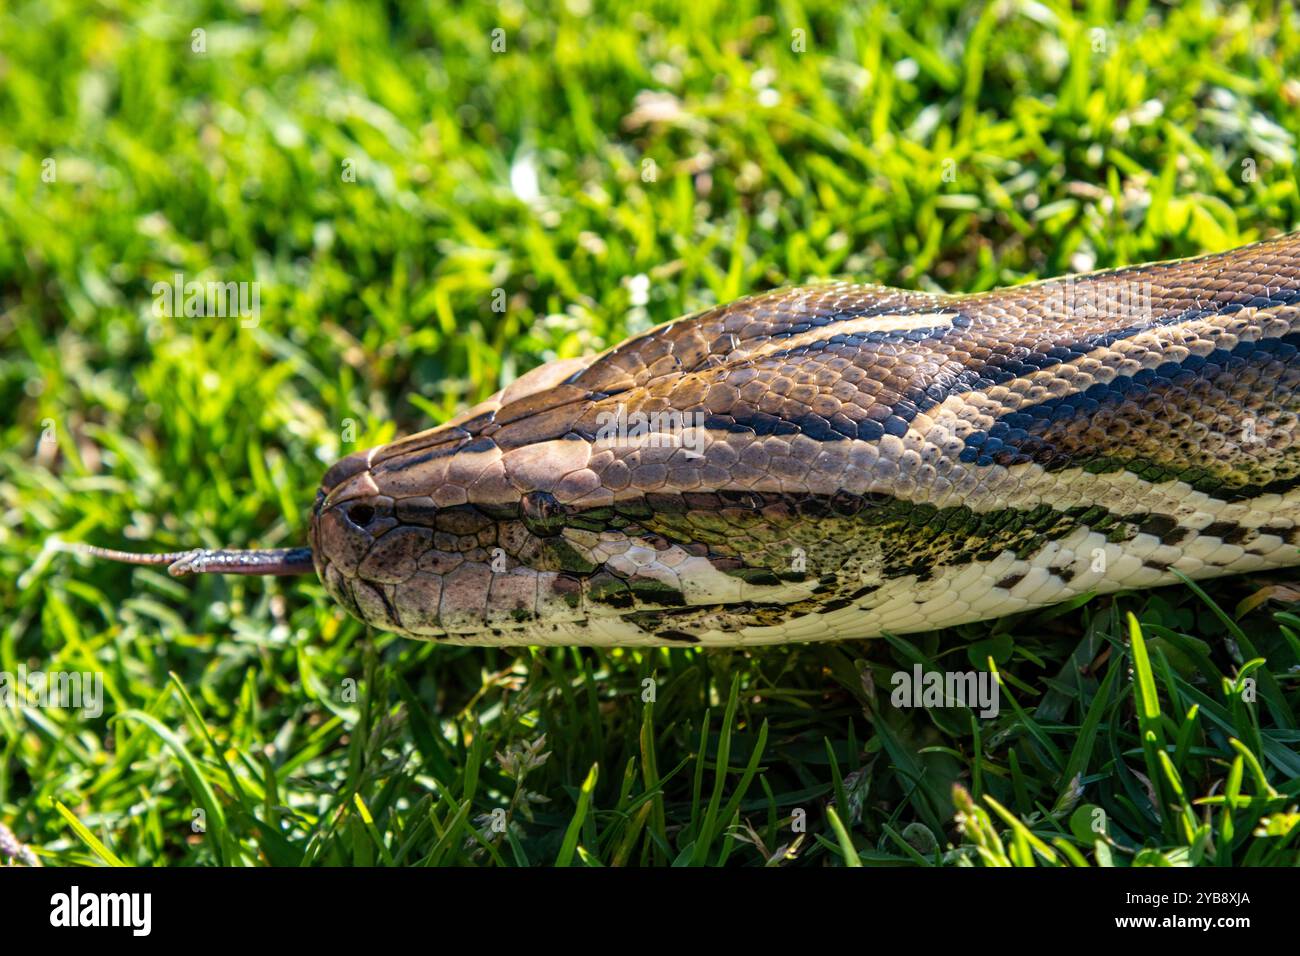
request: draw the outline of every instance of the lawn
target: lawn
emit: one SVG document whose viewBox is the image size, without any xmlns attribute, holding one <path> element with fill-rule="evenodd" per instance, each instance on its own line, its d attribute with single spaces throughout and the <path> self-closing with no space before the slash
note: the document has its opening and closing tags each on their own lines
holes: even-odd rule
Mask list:
<svg viewBox="0 0 1300 956">
<path fill-rule="evenodd" d="M 55 537 L 144 550 L 301 544 L 321 473 L 341 455 L 441 421 L 543 361 L 597 351 L 636 331 L 742 294 L 834 274 L 921 290 L 973 291 L 1064 273 L 1227 248 L 1299 225 L 1300 23 L 1287 4 L 991 3 L 846 4 L 725 0 L 473 4 L 16 0 L 0 11 L 0 670 L 100 672 L 104 712 L 0 706 L 0 821 L 48 865 L 664 864 L 828 866 L 1295 864 L 1300 858 L 1300 622 L 1287 573 L 1121 594 L 1003 620 L 899 638 L 734 651 L 449 648 L 369 630 L 332 605 L 315 579 L 171 579 L 161 570 L 89 563 L 52 546 Z M 901 709 L 890 705 L 891 674 L 913 668 L 997 670 L 1003 708 L 989 720 L 965 708 Z M 156 307 L 155 283 L 257 282 L 260 309 L 254 318 L 179 315 Z"/>
</svg>

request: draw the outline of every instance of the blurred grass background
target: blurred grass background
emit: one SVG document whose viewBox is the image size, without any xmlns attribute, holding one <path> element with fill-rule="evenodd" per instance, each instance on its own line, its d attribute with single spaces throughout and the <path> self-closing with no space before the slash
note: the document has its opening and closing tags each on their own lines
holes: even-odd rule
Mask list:
<svg viewBox="0 0 1300 956">
<path fill-rule="evenodd" d="M 458 4 L 19 0 L 0 12 L 0 669 L 101 670 L 108 698 L 104 716 L 0 706 L 0 819 L 50 864 L 545 863 L 1296 863 L 1300 620 L 1280 606 L 1286 575 L 1135 594 L 909 639 L 729 652 L 476 650 L 432 647 L 367 630 L 331 605 L 315 581 L 173 580 L 159 571 L 87 564 L 46 546 L 50 535 L 147 549 L 303 543 L 310 502 L 325 466 L 346 453 L 437 422 L 544 360 L 595 351 L 649 326 L 751 291 L 833 274 L 913 288 L 974 291 L 1042 276 L 1223 249 L 1299 223 L 1300 31 L 1290 4 L 934 3 L 739 2 Z M 964 710 L 900 711 L 888 706 L 889 675 L 901 667 L 984 668 L 992 655 L 1005 681 L 1001 716 L 983 723 Z M 260 282 L 260 321 L 155 316 L 151 288 L 180 272 L 189 280 Z M 1141 619 L 1150 660 L 1135 660 L 1124 611 Z"/>
</svg>

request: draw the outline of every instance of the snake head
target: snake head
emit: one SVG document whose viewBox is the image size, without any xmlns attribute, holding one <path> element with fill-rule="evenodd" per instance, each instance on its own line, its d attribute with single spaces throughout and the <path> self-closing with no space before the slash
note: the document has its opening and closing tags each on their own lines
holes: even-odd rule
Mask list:
<svg viewBox="0 0 1300 956">
<path fill-rule="evenodd" d="M 872 590 L 879 546 L 860 534 L 863 511 L 872 510 L 872 481 L 897 479 L 898 466 L 882 459 L 876 444 L 831 432 L 833 426 L 876 438 L 895 424 L 873 419 L 883 406 L 860 398 L 865 389 L 897 387 L 916 369 L 898 362 L 893 380 L 835 373 L 820 360 L 791 357 L 840 329 L 864 334 L 876 328 L 900 341 L 931 325 L 951 327 L 953 317 L 934 314 L 937 297 L 832 285 L 752 297 L 651 331 L 593 359 L 556 362 L 540 367 L 450 423 L 341 460 L 325 475 L 313 517 L 313 551 L 319 575 L 332 595 L 363 620 L 386 630 L 453 643 L 586 644 L 758 643 L 791 640 L 786 623 L 836 600 L 842 608 Z"/>
<path fill-rule="evenodd" d="M 419 638 L 471 644 L 583 644 L 692 642 L 695 634 L 660 622 L 666 616 L 679 618 L 703 602 L 718 604 L 741 597 L 745 582 L 727 571 L 742 569 L 742 561 L 724 559 L 684 534 L 678 542 L 654 529 L 654 512 L 639 498 L 618 503 L 597 477 L 608 470 L 614 457 L 597 442 L 579 438 L 550 439 L 503 450 L 486 435 L 468 440 L 442 428 L 343 459 L 326 473 L 312 517 L 312 550 L 318 573 L 330 593 L 353 614 L 377 627 Z M 669 469 L 674 455 L 658 453 L 662 468 Z"/>
<path fill-rule="evenodd" d="M 783 467 L 756 447 L 746 455 L 742 435 L 717 430 L 699 396 L 683 393 L 676 403 L 633 381 L 609 381 L 609 372 L 628 365 L 632 354 L 625 345 L 598 359 L 557 362 L 541 367 L 447 425 L 349 456 L 326 472 L 314 510 L 311 543 L 318 573 L 331 594 L 358 617 L 380 628 L 422 638 L 474 644 L 678 644 L 724 637 L 741 625 L 770 626 L 784 618 L 783 607 L 810 598 L 819 583 L 815 572 L 800 562 L 797 545 L 770 524 L 786 520 L 807 525 L 777 484 L 765 493 L 746 490 L 744 483 Z M 643 365 L 667 340 L 654 336 L 632 342 Z M 720 407 L 731 398 L 725 389 L 713 394 Z"/>
</svg>

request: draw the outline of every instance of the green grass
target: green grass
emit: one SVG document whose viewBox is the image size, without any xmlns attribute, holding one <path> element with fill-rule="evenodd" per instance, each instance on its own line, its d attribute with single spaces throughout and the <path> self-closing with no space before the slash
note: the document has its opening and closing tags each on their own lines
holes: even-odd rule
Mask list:
<svg viewBox="0 0 1300 956">
<path fill-rule="evenodd" d="M 1300 224 L 1294 145 L 1300 132 L 1300 25 L 1287 4 L 1158 6 L 927 3 L 893 11 L 880 4 L 715 2 L 434 6 L 340 0 L 319 4 L 19 0 L 0 11 L 0 637 L 0 669 L 101 670 L 106 713 L 0 708 L 0 820 L 48 864 L 748 865 L 1295 864 L 1300 856 L 1300 618 L 1275 599 L 1237 616 L 1240 601 L 1286 574 L 1126 594 L 1007 620 L 894 639 L 731 652 L 455 649 L 415 643 L 366 629 L 331 606 L 318 582 L 225 578 L 179 582 L 156 570 L 90 564 L 44 546 L 50 536 L 143 548 L 302 544 L 316 482 L 334 458 L 441 420 L 541 361 L 597 350 L 636 330 L 747 292 L 834 273 L 914 288 L 967 291 L 1088 268 L 1222 249 Z M 1002 713 L 984 721 L 964 709 L 901 710 L 888 705 L 892 672 L 990 666 L 1003 680 Z M 154 316 L 151 287 L 179 272 L 192 279 L 261 282 L 261 322 Z"/>
</svg>

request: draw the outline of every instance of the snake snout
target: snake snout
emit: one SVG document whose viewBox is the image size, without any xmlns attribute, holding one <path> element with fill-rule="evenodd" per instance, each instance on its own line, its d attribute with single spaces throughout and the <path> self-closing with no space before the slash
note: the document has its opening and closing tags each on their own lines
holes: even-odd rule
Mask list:
<svg viewBox="0 0 1300 956">
<path fill-rule="evenodd" d="M 459 500 L 450 484 L 433 481 L 410 465 L 373 464 L 375 450 L 346 458 L 327 471 L 313 511 L 312 542 L 318 573 L 330 594 L 352 613 L 373 626 L 427 638 L 490 642 L 502 633 L 543 621 L 548 628 L 582 619 L 582 588 L 579 578 L 563 572 L 564 565 L 581 562 L 559 538 L 566 512 L 551 494 L 536 492 L 497 506 Z"/>
<path fill-rule="evenodd" d="M 332 567 L 347 577 L 356 576 L 362 563 L 375 544 L 378 538 L 397 526 L 392 500 L 382 496 L 370 495 L 330 503 L 328 496 L 320 500 L 313 522 L 313 549 L 320 567 Z"/>
</svg>

